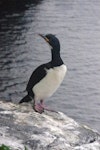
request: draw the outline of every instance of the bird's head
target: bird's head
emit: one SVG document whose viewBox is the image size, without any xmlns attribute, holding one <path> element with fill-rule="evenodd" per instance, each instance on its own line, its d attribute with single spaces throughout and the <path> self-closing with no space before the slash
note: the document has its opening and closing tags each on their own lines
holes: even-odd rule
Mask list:
<svg viewBox="0 0 100 150">
<path fill-rule="evenodd" d="M 45 39 L 46 42 L 50 45 L 51 49 L 55 49 L 59 51 L 60 51 L 60 44 L 58 39 L 55 35 L 51 34 L 44 35 L 42 34 L 38 34 L 44 39 Z"/>
</svg>

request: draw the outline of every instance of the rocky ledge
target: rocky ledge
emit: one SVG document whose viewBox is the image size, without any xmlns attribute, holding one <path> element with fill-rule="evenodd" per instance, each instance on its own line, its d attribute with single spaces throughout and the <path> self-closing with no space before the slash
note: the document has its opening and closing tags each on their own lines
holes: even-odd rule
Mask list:
<svg viewBox="0 0 100 150">
<path fill-rule="evenodd" d="M 47 112 L 47 111 L 42 114 L 35 113 L 30 104 L 26 104 L 18 105 L 12 103 L 8 103 L 0 101 L 0 145 L 4 144 L 9 146 L 14 150 L 24 150 L 25 146 L 30 150 L 100 150 L 100 135 L 96 132 L 85 126 L 81 125 L 73 120 L 62 113 L 60 112 L 56 113 L 52 112 Z"/>
</svg>

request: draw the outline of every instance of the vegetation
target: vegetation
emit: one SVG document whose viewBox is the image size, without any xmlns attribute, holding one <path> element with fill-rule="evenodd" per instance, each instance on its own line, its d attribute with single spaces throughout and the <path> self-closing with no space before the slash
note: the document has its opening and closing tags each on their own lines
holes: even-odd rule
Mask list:
<svg viewBox="0 0 100 150">
<path fill-rule="evenodd" d="M 0 146 L 0 150 L 11 150 L 11 148 L 10 147 L 3 144 Z M 28 150 L 26 146 L 25 145 L 25 150 Z"/>
<path fill-rule="evenodd" d="M 10 147 L 7 146 L 3 144 L 0 146 L 0 150 L 10 150 Z"/>
</svg>

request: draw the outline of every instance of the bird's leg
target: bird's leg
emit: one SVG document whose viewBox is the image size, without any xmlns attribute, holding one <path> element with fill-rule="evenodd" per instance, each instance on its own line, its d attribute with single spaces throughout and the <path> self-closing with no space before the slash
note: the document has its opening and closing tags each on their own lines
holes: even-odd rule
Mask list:
<svg viewBox="0 0 100 150">
<path fill-rule="evenodd" d="M 33 108 L 36 112 L 41 113 L 45 112 L 44 111 L 44 108 L 43 108 L 41 103 L 36 103 L 34 99 L 34 103 Z"/>
<path fill-rule="evenodd" d="M 58 113 L 57 111 L 47 108 L 44 104 L 44 101 L 42 100 L 40 100 L 40 103 L 36 103 L 34 99 L 34 103 L 33 108 L 36 112 L 41 113 L 45 112 L 43 111 L 45 110 Z"/>
<path fill-rule="evenodd" d="M 49 111 L 58 113 L 56 112 L 58 111 L 53 110 L 49 108 L 44 105 L 44 101 L 42 100 L 40 100 L 40 104 L 43 109 Z"/>
</svg>

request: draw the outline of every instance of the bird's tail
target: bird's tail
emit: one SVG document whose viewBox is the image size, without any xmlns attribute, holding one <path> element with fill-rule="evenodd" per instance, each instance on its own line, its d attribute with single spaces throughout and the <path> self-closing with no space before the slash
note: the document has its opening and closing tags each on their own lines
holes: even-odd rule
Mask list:
<svg viewBox="0 0 100 150">
<path fill-rule="evenodd" d="M 22 99 L 21 99 L 19 103 L 28 102 L 32 101 L 31 97 L 28 95 L 27 95 Z"/>
</svg>

